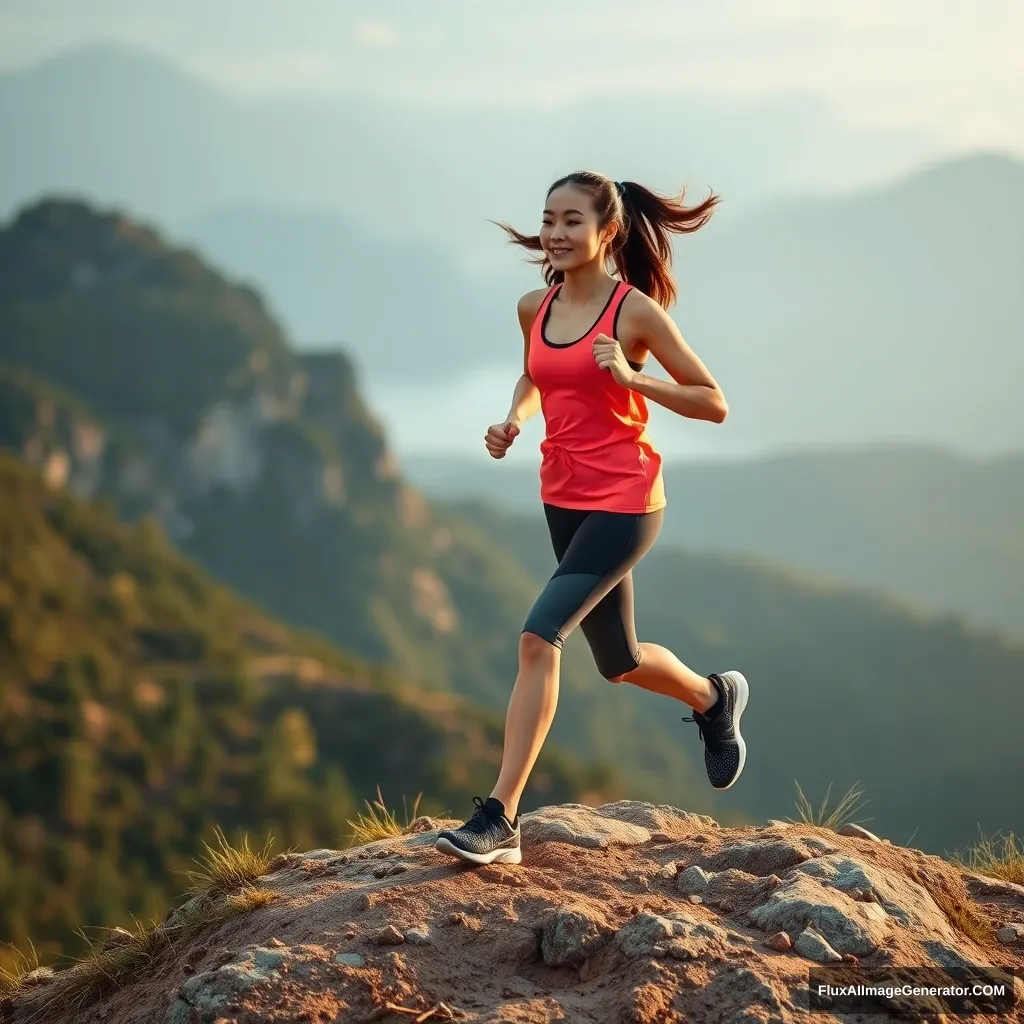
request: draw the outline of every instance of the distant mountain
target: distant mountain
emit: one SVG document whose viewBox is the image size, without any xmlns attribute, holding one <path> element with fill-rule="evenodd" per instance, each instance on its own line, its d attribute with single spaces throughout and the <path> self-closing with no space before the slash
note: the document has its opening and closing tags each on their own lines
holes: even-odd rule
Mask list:
<svg viewBox="0 0 1024 1024">
<path fill-rule="evenodd" d="M 839 199 L 792 199 L 693 239 L 680 262 L 679 325 L 724 387 L 732 410 L 722 435 L 762 449 L 904 440 L 988 454 L 1024 448 L 1024 428 L 1015 383 L 1024 369 L 1020 331 L 1024 320 L 1024 291 L 1018 285 L 1024 273 L 1024 163 L 996 155 L 978 155 L 940 164 L 893 185 Z M 683 436 L 690 428 L 677 418 L 663 428 Z"/>
<path fill-rule="evenodd" d="M 274 311 L 291 336 L 314 348 L 342 343 L 364 375 L 379 379 L 416 375 L 431 380 L 481 366 L 504 365 L 514 344 L 523 345 L 513 297 L 501 281 L 467 279 L 456 257 L 458 250 L 440 238 L 435 245 L 408 240 L 386 241 L 365 230 L 356 220 L 325 209 L 295 209 L 287 207 L 229 206 L 194 221 L 186 232 L 207 258 L 252 282 L 262 293 L 273 297 Z M 495 243 L 501 245 L 495 228 Z"/>
<path fill-rule="evenodd" d="M 5 143 L 4 175 L 0 183 L 0 216 L 44 193 L 76 191 L 103 203 L 116 202 L 176 229 L 203 211 L 236 202 L 325 206 L 356 217 L 365 227 L 389 237 L 440 240 L 471 264 L 493 252 L 494 230 L 484 218 L 536 218 L 546 182 L 576 166 L 592 165 L 618 177 L 643 175 L 672 187 L 682 175 L 700 188 L 712 183 L 741 204 L 783 191 L 844 187 L 888 177 L 939 152 L 935 139 L 905 130 L 873 133 L 846 121 L 814 97 L 795 96 L 732 104 L 696 94 L 631 96 L 615 93 L 562 109 L 496 108 L 439 110 L 385 101 L 364 94 L 295 96 L 241 102 L 194 78 L 160 55 L 122 45 L 100 44 L 67 51 L 26 69 L 0 76 L 0 131 Z"/>
<path fill-rule="evenodd" d="M 503 721 L 452 696 L 423 693 L 312 636 L 288 629 L 222 588 L 173 550 L 152 520 L 133 527 L 119 525 L 105 512 L 68 494 L 32 470 L 0 452 L 0 941 L 46 953 L 81 949 L 73 932 L 163 913 L 183 887 L 183 878 L 218 825 L 233 838 L 236 829 L 249 830 L 257 847 L 271 833 L 282 847 L 338 845 L 378 785 L 392 809 L 422 793 L 421 813 L 459 813 L 469 789 L 489 788 L 501 750 Z M 546 802 L 619 792 L 609 768 L 583 766 L 551 749 L 531 786 L 531 799 Z"/>
<path fill-rule="evenodd" d="M 669 501 L 661 541 L 696 552 L 743 553 L 838 580 L 876 588 L 935 612 L 952 613 L 1024 639 L 1024 541 L 1019 524 L 1024 520 L 1024 453 L 977 460 L 934 448 L 896 445 L 812 450 L 743 461 L 668 463 L 665 472 Z M 487 499 L 511 511 L 540 515 L 536 469 L 496 461 L 424 458 L 409 460 L 403 471 L 434 500 Z"/>
</svg>

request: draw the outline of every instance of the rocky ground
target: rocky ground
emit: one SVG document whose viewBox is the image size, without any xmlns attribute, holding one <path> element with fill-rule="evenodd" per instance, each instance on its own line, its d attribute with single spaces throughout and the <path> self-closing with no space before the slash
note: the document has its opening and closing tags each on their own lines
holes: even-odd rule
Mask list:
<svg viewBox="0 0 1024 1024">
<path fill-rule="evenodd" d="M 802 823 L 769 822 L 764 828 L 719 828 L 712 820 L 667 806 L 625 801 L 594 808 L 564 804 L 522 815 L 523 863 L 515 866 L 469 867 L 432 849 L 436 830 L 458 823 L 420 818 L 407 834 L 344 851 L 321 850 L 279 858 L 259 884 L 282 894 L 275 902 L 179 942 L 150 965 L 144 976 L 78 1011 L 59 1007 L 60 973 L 24 987 L 2 1014 L 12 1024 L 358 1024 L 365 1022 L 787 1022 L 796 1020 L 1024 1020 L 1024 887 L 961 870 L 942 858 L 899 847 L 851 825 L 841 833 Z M 808 998 L 809 969 L 842 984 L 889 979 L 936 983 L 993 978 L 1000 970 L 1015 969 L 1016 1009 L 983 1017 L 908 1000 L 868 1017 L 836 1003 L 810 1017 Z M 974 1000 L 974 1014 L 986 1010 L 985 996 Z"/>
</svg>

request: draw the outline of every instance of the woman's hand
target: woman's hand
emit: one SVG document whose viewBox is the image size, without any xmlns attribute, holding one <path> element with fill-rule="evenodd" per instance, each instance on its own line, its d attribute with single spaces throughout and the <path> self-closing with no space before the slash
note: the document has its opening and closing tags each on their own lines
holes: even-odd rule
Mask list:
<svg viewBox="0 0 1024 1024">
<path fill-rule="evenodd" d="M 630 387 L 635 377 L 635 373 L 629 365 L 618 341 L 602 333 L 597 336 L 593 343 L 593 355 L 599 367 L 609 370 L 616 381 L 624 387 Z"/>
<path fill-rule="evenodd" d="M 490 455 L 496 459 L 504 458 L 507 450 L 520 431 L 520 422 L 516 417 L 511 417 L 502 423 L 493 425 L 489 427 L 485 436 L 485 445 Z"/>
</svg>

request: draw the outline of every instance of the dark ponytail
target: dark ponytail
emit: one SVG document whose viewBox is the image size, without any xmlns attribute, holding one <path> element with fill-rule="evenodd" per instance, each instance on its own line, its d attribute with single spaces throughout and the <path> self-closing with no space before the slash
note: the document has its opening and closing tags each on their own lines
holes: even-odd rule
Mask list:
<svg viewBox="0 0 1024 1024">
<path fill-rule="evenodd" d="M 598 226 L 600 231 L 614 221 L 619 228 L 607 254 L 623 281 L 633 285 L 667 309 L 676 299 L 677 291 L 671 272 L 672 253 L 669 233 L 692 233 L 708 222 L 720 198 L 713 194 L 694 207 L 684 206 L 685 188 L 674 198 L 666 198 L 635 182 L 615 182 L 597 173 L 582 170 L 563 177 L 550 186 L 546 196 L 565 184 L 577 187 L 591 196 L 598 218 Z M 511 241 L 528 250 L 544 253 L 539 235 L 525 235 L 505 223 L 493 222 L 506 231 Z M 527 261 L 543 268 L 544 279 L 549 286 L 562 281 L 564 272 L 553 270 L 545 254 Z"/>
</svg>

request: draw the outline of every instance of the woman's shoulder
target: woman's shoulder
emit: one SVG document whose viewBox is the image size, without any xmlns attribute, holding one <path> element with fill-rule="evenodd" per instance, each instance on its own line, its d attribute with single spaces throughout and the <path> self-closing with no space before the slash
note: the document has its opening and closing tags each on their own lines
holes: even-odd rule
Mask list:
<svg viewBox="0 0 1024 1024">
<path fill-rule="evenodd" d="M 640 327 L 660 322 L 668 315 L 659 303 L 635 286 L 631 286 L 623 297 L 620 308 L 620 322 L 625 321 Z"/>
<path fill-rule="evenodd" d="M 526 325 L 531 324 L 536 317 L 542 304 L 550 289 L 546 288 L 541 288 L 529 291 L 522 295 L 518 301 L 517 308 L 521 323 Z"/>
</svg>

